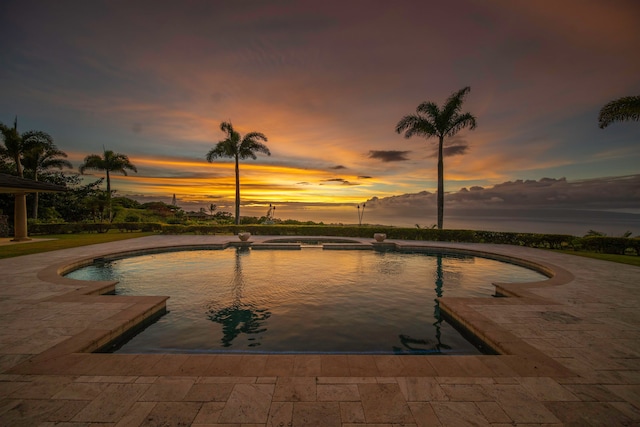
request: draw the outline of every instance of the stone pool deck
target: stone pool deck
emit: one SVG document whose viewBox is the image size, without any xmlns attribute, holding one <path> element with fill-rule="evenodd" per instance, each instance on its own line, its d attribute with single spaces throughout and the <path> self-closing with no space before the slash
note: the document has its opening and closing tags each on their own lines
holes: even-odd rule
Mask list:
<svg viewBox="0 0 640 427">
<path fill-rule="evenodd" d="M 385 426 L 640 425 L 640 268 L 514 246 L 391 241 L 400 244 L 434 246 L 483 251 L 525 259 L 557 271 L 556 277 L 545 283 L 500 287 L 509 298 L 443 299 L 441 304 L 451 315 L 488 341 L 503 354 L 474 356 L 230 355 L 139 355 L 86 353 L 120 331 L 163 305 L 164 298 L 98 295 L 111 283 L 90 284 L 61 278 L 56 274 L 61 266 L 115 252 L 180 245 L 224 244 L 234 236 L 154 236 L 0 260 L 0 426 L 165 426 L 176 425 L 225 426 Z M 266 237 L 255 235 L 251 240 L 259 244 Z M 370 244 L 373 239 L 357 239 Z"/>
</svg>

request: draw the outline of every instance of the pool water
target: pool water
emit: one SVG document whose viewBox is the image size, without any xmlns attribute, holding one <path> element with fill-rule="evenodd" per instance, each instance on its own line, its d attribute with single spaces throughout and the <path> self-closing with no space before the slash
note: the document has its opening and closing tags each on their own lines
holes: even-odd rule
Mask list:
<svg viewBox="0 0 640 427">
<path fill-rule="evenodd" d="M 433 353 L 478 354 L 479 350 L 441 317 L 436 297 L 491 297 L 494 291 L 491 282 L 529 282 L 545 279 L 543 275 L 523 267 L 484 258 L 456 255 L 437 255 L 351 250 L 332 251 L 319 248 L 306 248 L 299 250 L 252 250 L 243 248 L 170 252 L 137 256 L 94 264 L 69 273 L 67 277 L 83 280 L 118 280 L 116 295 L 168 295 L 167 313 L 115 351 L 119 353 L 330 353 L 415 354 Z"/>
</svg>

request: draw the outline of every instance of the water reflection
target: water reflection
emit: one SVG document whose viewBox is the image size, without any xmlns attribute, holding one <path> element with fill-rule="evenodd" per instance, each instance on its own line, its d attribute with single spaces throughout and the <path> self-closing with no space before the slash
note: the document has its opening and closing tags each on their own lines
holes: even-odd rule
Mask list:
<svg viewBox="0 0 640 427">
<path fill-rule="evenodd" d="M 398 336 L 402 347 L 393 347 L 394 354 L 413 353 L 438 353 L 444 350 L 452 350 L 451 346 L 446 344 L 441 341 L 442 335 L 442 325 L 443 320 L 441 312 L 438 298 L 442 297 L 443 293 L 444 276 L 443 267 L 443 254 L 436 254 L 435 287 L 434 309 L 433 316 L 436 321 L 432 324 L 435 329 L 434 336 L 436 340 L 423 338 L 424 339 L 413 338 L 408 335 L 401 334 Z"/>
<path fill-rule="evenodd" d="M 233 295 L 232 303 L 228 306 L 217 309 L 213 308 L 208 311 L 207 318 L 216 323 L 221 323 L 223 335 L 221 342 L 223 347 L 230 347 L 235 339 L 242 334 L 253 335 L 262 334 L 268 330 L 264 325 L 266 320 L 271 316 L 271 312 L 266 309 L 260 309 L 251 304 L 244 304 L 242 301 L 243 292 L 245 284 L 242 268 L 242 257 L 249 253 L 249 249 L 240 247 L 236 249 L 235 259 L 234 274 L 231 282 Z M 247 347 L 255 347 L 260 345 L 259 336 L 246 338 L 250 342 Z M 211 305 L 217 304 L 212 301 Z"/>
<path fill-rule="evenodd" d="M 460 256 L 366 251 L 345 251 L 338 253 L 315 248 L 296 251 L 244 251 L 231 248 L 223 251 L 190 251 L 148 255 L 117 261 L 104 266 L 105 274 L 122 276 L 116 292 L 139 295 L 171 295 L 167 307 L 170 312 L 118 350 L 123 353 L 168 352 L 207 352 L 314 353 L 318 352 L 423 354 L 456 353 L 475 354 L 477 350 L 446 321 L 437 299 L 441 297 L 490 297 L 494 291 L 491 281 L 540 281 L 540 275 L 509 264 Z"/>
</svg>

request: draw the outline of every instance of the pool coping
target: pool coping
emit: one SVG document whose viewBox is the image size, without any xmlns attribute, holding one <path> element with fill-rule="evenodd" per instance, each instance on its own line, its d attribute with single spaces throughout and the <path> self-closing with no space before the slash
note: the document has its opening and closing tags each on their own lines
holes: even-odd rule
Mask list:
<svg viewBox="0 0 640 427">
<path fill-rule="evenodd" d="M 392 244 L 404 251 L 447 251 L 504 260 L 544 271 L 552 277 L 544 281 L 524 284 L 495 284 L 497 292 L 507 298 L 440 298 L 440 307 L 448 317 L 478 337 L 499 354 L 495 355 L 310 355 L 164 354 L 118 354 L 90 353 L 105 345 L 119 335 L 165 310 L 167 297 L 123 296 L 114 297 L 102 294 L 113 290 L 117 282 L 94 282 L 89 285 L 60 276 L 64 271 L 92 262 L 95 258 L 210 247 L 245 246 L 267 244 L 278 236 L 252 236 L 253 242 L 236 242 L 233 236 L 228 236 L 228 240 L 218 243 L 153 246 L 121 251 L 108 250 L 88 257 L 75 257 L 46 266 L 38 271 L 37 278 L 45 282 L 70 286 L 71 290 L 65 294 L 52 297 L 47 301 L 54 303 L 74 302 L 131 303 L 127 308 L 108 318 L 93 324 L 82 332 L 59 343 L 10 369 L 10 374 L 95 375 L 106 370 L 111 375 L 159 375 L 255 377 L 290 375 L 336 376 L 345 377 L 426 376 L 445 375 L 455 367 L 469 376 L 576 377 L 575 373 L 505 329 L 491 319 L 479 313 L 473 306 L 502 305 L 553 305 L 557 303 L 538 296 L 532 290 L 569 283 L 575 277 L 568 270 L 541 260 L 527 260 L 498 251 L 472 249 L 462 244 L 444 244 L 440 242 L 389 241 L 382 244 L 389 248 Z M 377 244 L 365 239 L 353 238 L 361 250 L 366 244 L 373 250 Z M 322 236 L 308 236 L 312 239 Z"/>
</svg>

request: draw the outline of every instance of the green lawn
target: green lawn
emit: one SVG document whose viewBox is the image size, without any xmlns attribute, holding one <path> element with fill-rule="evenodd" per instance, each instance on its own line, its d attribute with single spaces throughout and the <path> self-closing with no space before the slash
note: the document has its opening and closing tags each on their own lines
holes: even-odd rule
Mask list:
<svg viewBox="0 0 640 427">
<path fill-rule="evenodd" d="M 640 267 L 640 256 L 632 255 L 625 255 L 607 254 L 592 252 L 581 251 L 567 250 L 553 250 L 556 252 L 579 256 L 587 257 L 597 259 L 619 263 L 632 265 Z"/>
<path fill-rule="evenodd" d="M 34 236 L 34 239 L 54 239 L 54 240 L 26 242 L 6 245 L 0 245 L 0 259 L 43 252 L 52 251 L 88 245 L 129 239 L 146 236 L 154 234 L 153 232 L 120 232 L 116 230 L 112 230 L 107 233 L 70 234 L 56 235 Z"/>
</svg>

